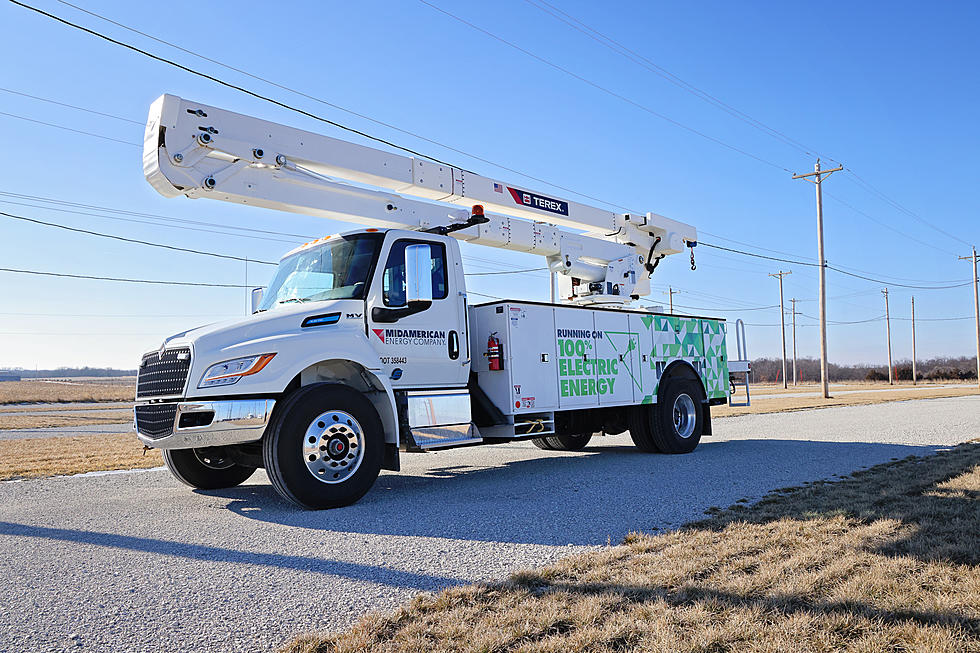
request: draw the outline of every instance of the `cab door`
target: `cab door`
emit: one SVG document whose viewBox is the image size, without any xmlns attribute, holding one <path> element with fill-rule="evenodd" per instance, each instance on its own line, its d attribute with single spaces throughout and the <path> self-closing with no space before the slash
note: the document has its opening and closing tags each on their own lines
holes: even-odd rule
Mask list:
<svg viewBox="0 0 980 653">
<path fill-rule="evenodd" d="M 373 278 L 367 304 L 368 339 L 377 353 L 380 366 L 395 388 L 441 387 L 465 385 L 468 360 L 464 329 L 465 314 L 458 305 L 462 299 L 460 283 L 457 273 L 458 251 L 455 245 L 444 240 L 395 232 L 389 233 Z M 399 316 L 409 308 L 406 293 L 406 249 L 413 245 L 429 246 L 432 295 L 431 304 L 423 310 Z"/>
</svg>

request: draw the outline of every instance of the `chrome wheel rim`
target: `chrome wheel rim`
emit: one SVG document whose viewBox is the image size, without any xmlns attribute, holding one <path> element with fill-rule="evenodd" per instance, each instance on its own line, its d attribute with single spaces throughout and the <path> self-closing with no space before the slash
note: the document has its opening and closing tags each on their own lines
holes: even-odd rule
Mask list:
<svg viewBox="0 0 980 653">
<path fill-rule="evenodd" d="M 672 413 L 675 432 L 680 438 L 686 439 L 692 436 L 695 429 L 697 417 L 695 403 L 689 395 L 685 394 L 680 394 L 675 400 Z"/>
<path fill-rule="evenodd" d="M 338 410 L 333 410 L 322 413 L 312 420 L 305 433 L 302 446 L 303 460 L 312 476 L 321 482 L 329 484 L 342 483 L 355 473 L 364 458 L 364 436 L 361 426 L 353 416 L 346 412 Z"/>
</svg>

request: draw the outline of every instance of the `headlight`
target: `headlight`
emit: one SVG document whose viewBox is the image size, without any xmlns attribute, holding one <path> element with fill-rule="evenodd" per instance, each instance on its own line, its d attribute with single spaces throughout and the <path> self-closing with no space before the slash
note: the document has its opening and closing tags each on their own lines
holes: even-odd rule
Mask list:
<svg viewBox="0 0 980 653">
<path fill-rule="evenodd" d="M 203 388 L 235 384 L 242 377 L 258 373 L 269 363 L 276 354 L 271 353 L 230 360 L 213 365 L 207 369 L 197 388 Z"/>
</svg>

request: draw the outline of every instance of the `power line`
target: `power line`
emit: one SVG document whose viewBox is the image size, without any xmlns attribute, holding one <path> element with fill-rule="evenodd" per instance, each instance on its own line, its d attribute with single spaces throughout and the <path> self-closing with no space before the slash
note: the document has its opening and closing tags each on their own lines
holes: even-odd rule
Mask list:
<svg viewBox="0 0 980 653">
<path fill-rule="evenodd" d="M 536 268 L 522 269 L 487 272 L 465 273 L 465 276 L 485 276 L 500 275 L 515 274 L 546 271 L 550 268 L 542 267 Z"/>
<path fill-rule="evenodd" d="M 164 224 L 151 218 L 143 220 L 63 208 L 0 199 L 0 203 L 18 206 L 37 208 L 47 211 L 52 211 L 131 223 L 209 233 L 274 242 L 280 242 L 295 246 L 297 241 L 238 233 L 187 226 L 183 224 Z M 105 211 L 121 213 L 125 215 L 141 215 L 134 212 L 127 212 L 104 208 L 100 209 L 93 207 L 91 211 Z M 186 221 L 192 224 L 208 224 L 195 221 Z M 0 196 L 13 194 L 0 192 Z M 229 225 L 227 229 L 236 229 L 236 227 Z M 313 239 L 313 236 L 303 238 L 303 240 Z M 169 220 L 179 221 L 176 217 Z M 161 221 L 168 218 L 160 218 Z M 70 206 L 70 203 L 64 203 Z"/>
<path fill-rule="evenodd" d="M 742 112 L 705 91 L 684 80 L 637 52 L 623 45 L 621 41 L 609 37 L 557 7 L 544 0 L 540 0 L 540 4 L 532 0 L 525 1 L 589 37 L 610 50 L 634 62 L 689 93 L 724 111 L 739 120 L 765 133 L 811 157 L 820 155 L 815 151 L 783 133 Z M 822 157 L 835 162 L 831 157 Z"/>
<path fill-rule="evenodd" d="M 56 124 L 38 120 L 15 114 L 0 111 L 0 115 L 50 127 L 105 140 L 137 147 L 142 148 L 142 144 L 130 141 L 127 141 L 94 133 L 76 129 Z"/>
<path fill-rule="evenodd" d="M 787 168 L 723 141 L 682 123 L 628 97 L 599 84 L 564 67 L 534 53 L 483 28 L 431 3 L 426 0 L 418 0 L 423 4 L 455 20 L 548 66 L 622 101 L 678 127 L 764 164 L 786 172 L 793 172 Z"/>
<path fill-rule="evenodd" d="M 143 127 L 144 123 L 127 118 L 82 107 L 22 92 L 0 87 L 0 91 L 52 104 L 74 109 L 81 111 L 138 125 Z"/>
<path fill-rule="evenodd" d="M 235 288 L 244 288 L 250 287 L 238 284 L 224 284 L 201 282 L 188 282 L 138 279 L 84 275 L 20 269 L 0 267 L 0 272 L 8 272 L 12 273 L 82 279 L 120 282 L 149 284 L 206 287 Z"/>
<path fill-rule="evenodd" d="M 709 243 L 699 240 L 698 244 L 712 248 L 739 254 L 768 260 L 813 267 L 819 267 L 818 263 L 809 262 L 782 258 L 748 252 Z"/>
<path fill-rule="evenodd" d="M 905 284 L 888 281 L 855 273 L 827 264 L 826 268 L 844 275 L 878 283 L 906 288 L 928 290 L 941 290 L 961 287 L 972 284 L 972 281 L 945 285 L 933 285 L 929 286 Z M 817 263 L 780 258 L 734 249 L 699 241 L 697 244 L 747 256 L 811 267 L 820 267 Z"/>
<path fill-rule="evenodd" d="M 154 54 L 77 24 L 40 9 L 15 0 L 10 0 L 12 3 L 68 26 L 84 32 L 113 44 L 133 51 L 160 62 L 264 101 L 397 149 L 447 165 L 451 164 L 436 158 L 336 122 L 253 91 Z M 424 4 L 448 16 L 556 69 L 653 114 L 678 126 L 745 155 L 782 170 L 789 170 L 710 136 L 660 114 L 655 111 L 543 58 L 481 28 L 424 0 L 418 0 Z M 0 112 L 0 114 L 99 138 L 140 147 L 139 144 L 43 122 L 11 114 Z M 817 266 L 816 264 L 764 256 L 756 254 L 752 256 L 804 265 Z M 885 282 L 865 277 L 828 266 L 840 273 L 881 283 Z M 513 170 L 517 174 L 531 178 L 564 190 L 570 190 Z M 893 284 L 905 287 L 923 289 L 942 289 L 942 287 L 920 286 Z M 608 204 L 619 206 L 597 198 L 581 195 Z M 96 15 L 69 3 L 63 3 L 91 14 Z M 492 165 L 505 168 L 493 162 L 484 160 Z M 569 191 L 580 195 L 577 191 Z"/>
<path fill-rule="evenodd" d="M 948 237 L 969 246 L 972 244 L 936 226 L 930 222 L 886 195 L 862 178 L 849 168 L 844 168 L 859 186 L 878 197 L 895 208 L 923 224 Z"/>
<path fill-rule="evenodd" d="M 267 265 L 276 265 L 279 263 L 267 261 L 251 259 L 244 257 L 186 248 L 137 239 L 72 227 L 60 224 L 0 211 L 0 215 L 8 218 L 85 234 L 132 243 L 201 255 Z"/>
<path fill-rule="evenodd" d="M 675 85 L 738 119 L 811 157 L 820 156 L 815 150 L 722 101 L 716 97 L 686 81 L 637 52 L 623 45 L 621 41 L 609 37 L 557 7 L 544 0 L 525 0 L 525 1 L 591 38 L 608 49 L 634 62 Z M 966 241 L 938 227 L 888 196 L 855 173 L 852 168 L 845 167 L 855 184 L 864 190 L 875 195 L 895 208 L 934 230 L 962 243 L 968 245 Z M 912 238 L 891 226 L 861 213 L 877 224 L 907 237 Z M 820 157 L 835 163 L 841 163 L 832 157 Z"/>
<path fill-rule="evenodd" d="M 955 255 L 952 251 L 941 248 L 932 243 L 925 241 L 910 235 L 872 216 L 866 212 L 855 207 L 836 196 L 826 192 L 824 194 L 844 206 L 859 214 L 878 225 L 906 238 L 908 238 L 920 244 L 931 248 L 946 254 Z"/>
<path fill-rule="evenodd" d="M 368 121 L 378 125 L 437 146 L 469 158 L 526 178 L 573 194 L 585 198 L 632 212 L 629 208 L 604 200 L 509 167 L 436 140 L 336 104 L 321 98 L 225 63 L 129 26 L 87 9 L 63 0 L 58 0 L 60 3 L 121 28 L 200 59 L 269 85 Z M 426 155 L 419 155 L 437 162 L 442 161 Z M 391 146 L 414 153 L 399 146 Z M 451 166 L 464 170 L 461 166 Z"/>
</svg>

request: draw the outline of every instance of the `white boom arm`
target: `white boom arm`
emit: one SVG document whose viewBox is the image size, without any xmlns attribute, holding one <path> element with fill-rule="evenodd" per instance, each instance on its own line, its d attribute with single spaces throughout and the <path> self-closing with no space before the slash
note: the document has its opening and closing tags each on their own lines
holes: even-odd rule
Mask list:
<svg viewBox="0 0 980 653">
<path fill-rule="evenodd" d="M 649 294 L 650 264 L 697 241 L 694 227 L 654 214 L 620 214 L 543 194 L 446 165 L 336 139 L 164 94 L 151 105 L 144 138 L 143 169 L 149 183 L 164 196 L 205 197 L 386 228 L 425 229 L 448 225 L 453 236 L 463 241 L 547 256 L 551 270 L 565 274 L 561 297 L 583 303 L 628 302 L 632 296 Z M 487 209 L 487 221 L 464 228 L 476 203 Z M 432 201 L 463 205 L 466 209 L 441 208 Z M 578 234 L 555 228 L 554 224 L 587 232 Z M 571 277 L 590 282 L 573 288 Z M 368 189 L 360 185 L 382 188 L 390 192 Z"/>
</svg>

